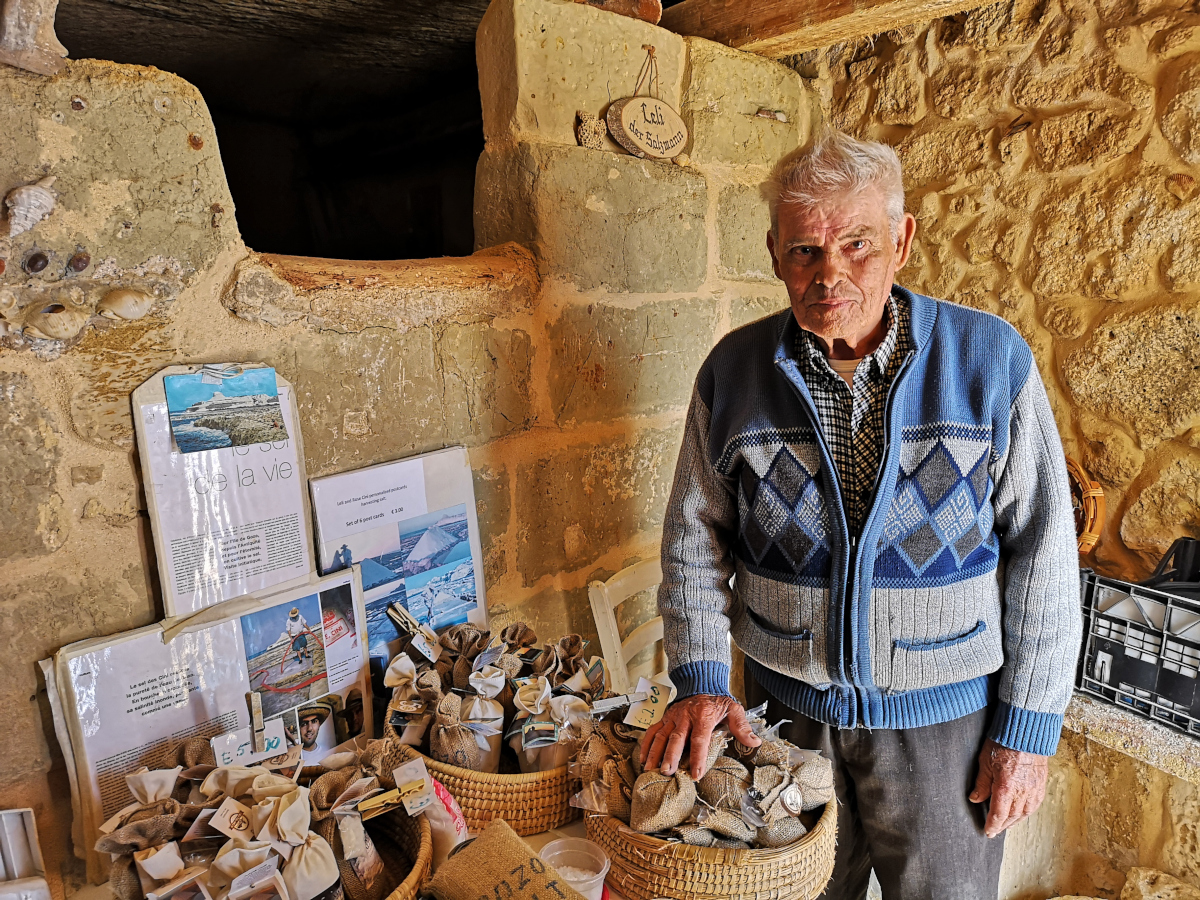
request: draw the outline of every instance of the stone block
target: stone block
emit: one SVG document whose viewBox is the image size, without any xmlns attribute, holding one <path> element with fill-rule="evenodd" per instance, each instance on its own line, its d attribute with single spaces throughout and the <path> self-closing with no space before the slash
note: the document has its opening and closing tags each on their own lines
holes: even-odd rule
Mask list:
<svg viewBox="0 0 1200 900">
<path fill-rule="evenodd" d="M 681 111 L 690 133 L 689 154 L 694 162 L 771 166 L 784 155 L 807 141 L 811 132 L 810 105 L 802 80 L 796 72 L 778 62 L 699 38 L 688 37 L 689 63 Z M 786 121 L 757 115 L 760 110 L 779 111 Z"/>
<path fill-rule="evenodd" d="M 647 430 L 631 436 L 583 442 L 558 450 L 517 468 L 515 490 L 517 519 L 521 523 L 517 551 L 517 566 L 524 584 L 531 585 L 544 576 L 581 569 L 638 533 L 661 530 L 664 509 L 672 481 L 682 432 L 682 427 Z"/>
<path fill-rule="evenodd" d="M 45 402 L 36 395 L 28 377 L 19 373 L 0 373 L 0 473 L 0 562 L 45 555 L 61 547 L 67 538 L 68 524 L 62 498 L 57 492 L 58 480 L 57 469 L 61 455 L 60 432 L 57 418 Z"/>
<path fill-rule="evenodd" d="M 986 150 L 986 134 L 973 126 L 964 126 L 910 134 L 895 147 L 902 162 L 906 189 L 910 190 L 923 187 L 933 182 L 953 181 L 955 177 L 966 174 L 982 165 Z"/>
<path fill-rule="evenodd" d="M 450 324 L 434 329 L 438 376 L 440 383 L 447 442 L 472 445 L 488 441 L 528 427 L 533 417 L 530 402 L 530 368 L 532 353 L 529 333 L 522 330 L 501 330 L 485 324 L 458 325 Z"/>
<path fill-rule="evenodd" d="M 1129 870 L 1125 886 L 1120 896 L 1120 900 L 1200 900 L 1200 887 L 1189 884 L 1173 876 L 1157 870 L 1148 868 L 1134 867 Z"/>
<path fill-rule="evenodd" d="M 596 303 L 586 306 L 568 305 L 550 326 L 548 343 L 551 355 L 549 385 L 552 407 L 560 427 L 576 422 L 608 421 L 625 416 L 650 414 L 688 404 L 697 369 L 713 345 L 717 314 L 713 301 L 693 300 L 645 304 L 633 309 Z"/>
<path fill-rule="evenodd" d="M 924 84 L 925 80 L 918 67 L 917 54 L 914 49 L 902 48 L 897 51 L 890 60 L 881 67 L 878 77 L 874 114 L 877 119 L 887 125 L 912 125 L 924 117 L 926 109 Z"/>
<path fill-rule="evenodd" d="M 1174 82 L 1174 95 L 1166 105 L 1159 121 L 1163 134 L 1183 159 L 1193 165 L 1200 164 L 1200 62 L 1182 71 Z"/>
<path fill-rule="evenodd" d="M 1175 538 L 1195 535 L 1200 527 L 1200 460 L 1194 453 L 1171 459 L 1150 485 L 1142 489 L 1130 504 L 1121 522 L 1120 533 L 1122 541 L 1131 549 L 1142 553 L 1147 562 L 1156 562 L 1168 548 Z"/>
<path fill-rule="evenodd" d="M 504 548 L 504 539 L 508 533 L 511 510 L 511 479 L 507 468 L 473 463 L 474 487 L 482 548 L 484 556 L 485 585 L 494 585 L 502 579 L 507 570 L 507 555 Z"/>
<path fill-rule="evenodd" d="M 731 301 L 731 324 L 734 329 L 774 314 L 790 307 L 790 301 L 784 293 L 782 296 L 767 296 L 743 297 L 736 298 Z"/>
<path fill-rule="evenodd" d="M 523 143 L 510 147 L 487 146 L 477 169 L 475 204 L 476 242 L 484 246 L 513 240 L 533 248 L 543 275 L 568 280 L 581 290 L 603 287 L 613 292 L 695 291 L 707 275 L 707 242 L 705 232 L 707 189 L 702 176 L 674 164 L 576 147 Z"/>
<path fill-rule="evenodd" d="M 55 177 L 51 189 L 57 196 L 53 212 L 0 250 L 7 263 L 0 274 L 0 290 L 11 289 L 18 303 L 5 314 L 14 319 L 31 304 L 71 294 L 73 306 L 93 312 L 104 292 L 117 285 L 145 290 L 166 303 L 212 268 L 219 254 L 239 243 L 230 197 L 209 112 L 199 91 L 179 77 L 153 69 L 94 60 L 74 60 L 55 78 L 41 78 L 0 66 L 0 159 L 7 161 L 0 174 L 0 195 L 49 175 Z M 27 274 L 20 262 L 36 249 L 48 256 L 49 264 L 37 274 Z M 82 250 L 91 260 L 80 273 L 66 263 Z"/>
<path fill-rule="evenodd" d="M 1043 120 L 1035 131 L 1034 146 L 1045 167 L 1052 171 L 1083 165 L 1094 166 L 1116 159 L 1128 153 L 1140 142 L 1148 117 L 1129 107 L 1114 104 L 1114 108 L 1094 109 L 1079 109 Z"/>
<path fill-rule="evenodd" d="M 489 602 L 489 617 L 493 634 L 512 622 L 523 621 L 535 631 L 540 641 L 553 642 L 563 635 L 573 633 L 579 634 L 591 643 L 585 652 L 588 656 L 602 655 L 591 610 L 586 587 L 571 588 L 549 587 L 527 598 L 494 606 Z"/>
<path fill-rule="evenodd" d="M 719 253 L 718 270 L 722 277 L 742 280 L 775 281 L 771 257 L 766 244 L 767 233 L 770 229 L 770 218 L 768 206 L 758 185 L 728 185 L 719 194 L 717 224 Z"/>
<path fill-rule="evenodd" d="M 577 110 L 603 116 L 612 100 L 633 95 L 646 55 L 643 45 L 654 45 L 658 62 L 660 97 L 678 110 L 686 56 L 683 38 L 646 22 L 562 0 L 493 0 L 479 25 L 476 48 L 486 141 L 505 142 L 535 135 L 537 139 L 574 146 Z M 606 137 L 606 148 L 616 151 L 617 145 Z"/>
</svg>

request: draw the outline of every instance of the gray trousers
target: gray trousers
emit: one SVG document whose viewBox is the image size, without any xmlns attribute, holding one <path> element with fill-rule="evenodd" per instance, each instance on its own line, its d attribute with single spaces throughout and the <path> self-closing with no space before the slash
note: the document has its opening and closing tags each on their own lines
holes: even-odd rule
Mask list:
<svg viewBox="0 0 1200 900">
<path fill-rule="evenodd" d="M 821 900 L 866 900 L 871 869 L 875 869 L 884 900 L 997 900 L 1004 835 L 989 840 L 983 833 L 986 807 L 967 801 L 978 772 L 977 760 L 986 735 L 989 713 L 986 709 L 954 721 L 912 729 L 839 729 L 814 721 L 782 705 L 756 683 L 747 668 L 745 689 L 749 708 L 768 700 L 767 722 L 789 719 L 780 735 L 802 748 L 819 750 L 833 761 L 836 797 L 839 803 L 837 846 L 834 874 Z"/>
</svg>

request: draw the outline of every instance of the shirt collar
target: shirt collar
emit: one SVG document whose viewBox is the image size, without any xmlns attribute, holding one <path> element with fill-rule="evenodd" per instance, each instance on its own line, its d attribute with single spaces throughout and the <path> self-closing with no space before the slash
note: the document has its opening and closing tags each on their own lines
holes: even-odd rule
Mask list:
<svg viewBox="0 0 1200 900">
<path fill-rule="evenodd" d="M 876 349 L 866 357 L 871 376 L 881 380 L 885 375 L 900 338 L 903 321 L 894 292 L 888 296 L 884 312 L 887 329 L 884 339 Z M 827 377 L 841 379 L 831 367 L 819 341 L 813 333 L 798 327 L 795 352 L 800 362 L 811 372 Z"/>
</svg>

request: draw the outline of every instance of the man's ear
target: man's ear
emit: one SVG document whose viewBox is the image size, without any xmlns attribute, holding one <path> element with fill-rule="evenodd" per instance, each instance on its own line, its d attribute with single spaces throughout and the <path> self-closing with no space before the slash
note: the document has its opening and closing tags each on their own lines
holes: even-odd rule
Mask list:
<svg viewBox="0 0 1200 900">
<path fill-rule="evenodd" d="M 906 263 L 910 255 L 917 228 L 917 221 L 913 215 L 906 212 L 900 226 L 896 241 L 896 270 L 902 269 Z"/>
<path fill-rule="evenodd" d="M 782 279 L 779 262 L 778 258 L 776 254 L 775 237 L 773 232 L 769 230 L 767 234 L 767 246 L 772 259 L 773 269 L 776 277 Z"/>
</svg>

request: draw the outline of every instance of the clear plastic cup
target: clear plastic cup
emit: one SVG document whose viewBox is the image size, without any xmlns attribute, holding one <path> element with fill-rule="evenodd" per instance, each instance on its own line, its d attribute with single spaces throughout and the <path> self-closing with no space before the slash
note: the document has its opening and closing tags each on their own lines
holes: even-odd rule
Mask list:
<svg viewBox="0 0 1200 900">
<path fill-rule="evenodd" d="M 562 838 L 547 843 L 539 853 L 540 858 L 551 866 L 586 900 L 601 900 L 604 887 L 604 879 L 610 867 L 610 861 L 602 848 L 592 841 L 576 838 Z"/>
</svg>

